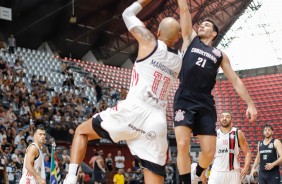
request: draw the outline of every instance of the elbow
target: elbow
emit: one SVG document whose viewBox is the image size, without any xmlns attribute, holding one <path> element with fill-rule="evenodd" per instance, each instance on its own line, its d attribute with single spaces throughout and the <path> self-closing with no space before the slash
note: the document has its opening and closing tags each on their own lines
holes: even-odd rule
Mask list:
<svg viewBox="0 0 282 184">
<path fill-rule="evenodd" d="M 124 21 L 126 20 L 129 15 L 130 17 L 130 14 L 128 10 L 126 9 L 125 9 L 122 14 L 122 17 Z"/>
</svg>

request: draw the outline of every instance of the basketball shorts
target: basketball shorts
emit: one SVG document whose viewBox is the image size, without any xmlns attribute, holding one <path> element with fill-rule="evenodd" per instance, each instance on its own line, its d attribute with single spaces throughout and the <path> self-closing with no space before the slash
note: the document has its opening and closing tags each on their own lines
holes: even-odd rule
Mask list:
<svg viewBox="0 0 282 184">
<path fill-rule="evenodd" d="M 212 170 L 209 177 L 208 183 L 211 184 L 241 184 L 240 172 L 235 170 L 229 171 L 218 171 Z"/>
<path fill-rule="evenodd" d="M 201 94 L 194 92 L 192 92 L 182 88 L 179 88 L 175 95 L 174 104 L 174 126 L 186 126 L 192 129 L 194 135 L 216 135 L 216 125 L 217 117 L 215 105 L 212 95 L 206 94 Z"/>
<path fill-rule="evenodd" d="M 259 184 L 279 184 L 280 182 L 280 173 L 278 169 L 276 170 L 272 170 L 268 171 L 264 170 L 260 170 L 259 175 Z"/>
<path fill-rule="evenodd" d="M 22 176 L 22 178 L 20 180 L 19 184 L 37 184 L 36 180 L 32 177 L 28 177 Z"/>
<path fill-rule="evenodd" d="M 140 160 L 147 161 L 150 163 L 156 164 L 160 166 L 164 166 L 166 162 L 166 155 L 168 147 L 167 134 L 167 126 L 165 109 L 156 108 L 140 100 L 136 99 L 132 100 L 127 100 L 121 101 L 113 108 L 109 108 L 104 111 L 94 115 L 92 122 L 93 122 L 93 128 L 100 137 L 109 139 L 116 143 L 122 140 L 125 140 L 133 156 L 137 156 Z M 160 167 L 163 169 L 165 167 Z M 151 170 L 150 168 L 147 169 Z"/>
</svg>

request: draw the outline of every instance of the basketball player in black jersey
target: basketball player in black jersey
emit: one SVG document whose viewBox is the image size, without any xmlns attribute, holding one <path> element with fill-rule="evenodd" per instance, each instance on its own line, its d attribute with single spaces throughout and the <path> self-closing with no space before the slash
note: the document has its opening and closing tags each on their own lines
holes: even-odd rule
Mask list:
<svg viewBox="0 0 282 184">
<path fill-rule="evenodd" d="M 258 142 L 258 149 L 255 161 L 251 172 L 251 176 L 256 172 L 256 168 L 259 163 L 259 184 L 278 184 L 280 183 L 280 179 L 279 164 L 282 163 L 282 145 L 280 141 L 281 140 L 275 139 L 273 137 L 273 128 L 270 124 L 265 124 L 264 127 L 263 134 L 265 138 L 264 139 L 264 140 Z"/>
<path fill-rule="evenodd" d="M 221 67 L 225 75 L 231 82 L 238 95 L 245 101 L 248 106 L 246 112 L 246 116 L 250 118 L 250 122 L 255 122 L 257 115 L 257 111 L 253 102 L 246 88 L 241 80 L 232 69 L 228 57 L 221 51 L 211 46 L 212 42 L 216 37 L 218 33 L 218 29 L 212 20 L 206 19 L 198 27 L 197 33 L 193 30 L 191 17 L 186 0 L 177 0 L 180 11 L 180 22 L 182 34 L 183 44 L 181 49 L 184 54 L 183 59 L 182 69 L 179 76 L 180 80 L 180 86 L 176 93 L 174 101 L 174 107 L 175 117 L 174 122 L 178 153 L 177 162 L 181 183 L 187 184 L 191 184 L 191 173 L 199 177 L 210 164 L 214 157 L 216 142 L 216 125 L 217 117 L 214 100 L 211 92 L 216 82 L 216 77 L 219 67 Z M 190 157 L 189 159 L 190 136 L 192 132 L 198 137 L 202 151 L 199 157 L 199 164 L 197 165 L 195 173 L 191 172 Z"/>
</svg>

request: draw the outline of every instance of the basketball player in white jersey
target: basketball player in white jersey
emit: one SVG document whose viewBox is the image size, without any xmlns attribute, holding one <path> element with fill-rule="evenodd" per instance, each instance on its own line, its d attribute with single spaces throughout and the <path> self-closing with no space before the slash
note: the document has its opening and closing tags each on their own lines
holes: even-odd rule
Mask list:
<svg viewBox="0 0 282 184">
<path fill-rule="evenodd" d="M 35 130 L 34 135 L 34 142 L 28 146 L 26 150 L 26 154 L 25 155 L 23 168 L 22 175 L 20 182 L 20 184 L 46 184 L 45 178 L 46 179 L 45 173 L 44 160 L 41 150 L 42 147 L 45 142 L 46 136 L 45 130 L 41 127 L 40 127 Z"/>
<path fill-rule="evenodd" d="M 251 153 L 248 144 L 244 135 L 242 131 L 232 126 L 232 117 L 230 112 L 227 111 L 220 114 L 220 127 L 217 131 L 216 151 L 208 183 L 211 184 L 241 184 L 241 181 L 245 176 L 247 174 L 250 167 L 251 157 Z M 240 149 L 241 149 L 245 157 L 243 170 L 240 168 L 239 155 Z"/>
<path fill-rule="evenodd" d="M 66 184 L 76 184 L 78 169 L 85 155 L 88 140 L 106 138 L 115 142 L 122 140 L 126 141 L 131 152 L 141 163 L 144 169 L 145 183 L 152 184 L 164 184 L 166 154 L 168 146 L 167 139 L 167 132 L 166 111 L 167 97 L 174 81 L 176 80 L 181 67 L 181 54 L 176 50 L 171 48 L 178 37 L 180 26 L 178 22 L 172 18 L 166 18 L 161 21 L 157 35 L 158 41 L 154 36 L 136 16 L 151 0 L 138 0 L 126 9 L 122 14 L 125 23 L 129 31 L 138 42 L 138 56 L 133 68 L 130 88 L 127 96 L 125 100 L 118 103 L 116 107 L 108 109 L 95 115 L 90 119 L 80 125 L 76 130 L 72 145 L 71 154 L 71 161 L 68 174 L 64 182 Z"/>
</svg>

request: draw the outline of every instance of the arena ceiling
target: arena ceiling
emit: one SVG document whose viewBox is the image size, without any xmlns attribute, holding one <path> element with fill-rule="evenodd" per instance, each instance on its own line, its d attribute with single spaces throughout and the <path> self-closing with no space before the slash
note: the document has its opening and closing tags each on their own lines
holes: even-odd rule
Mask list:
<svg viewBox="0 0 282 184">
<path fill-rule="evenodd" d="M 37 0 L 0 0 L 0 6 L 12 8 L 12 13 L 13 21 L 0 20 L 0 32 L 6 40 L 10 33 L 13 33 L 17 41 L 17 46 L 36 49 L 44 42 L 48 42 L 52 49 L 57 51 L 61 57 L 69 57 L 71 53 L 73 58 L 82 58 L 90 49 L 97 59 L 102 61 L 106 64 L 117 66 L 121 66 L 123 62 L 130 58 L 133 60 L 136 55 L 136 50 L 137 46 L 136 42 L 127 31 L 121 17 L 123 10 L 135 0 Z M 220 29 L 221 34 L 213 45 L 217 45 L 227 31 L 247 7 L 252 5 L 252 0 L 187 0 L 193 19 L 195 29 L 198 23 L 206 17 L 212 17 L 217 23 Z M 179 20 L 177 0 L 154 0 L 149 6 L 138 15 L 146 24 L 148 28 L 155 32 L 157 31 L 158 24 L 163 17 L 171 16 Z M 70 19 L 72 16 L 76 17 L 76 21 L 71 23 Z M 181 40 L 175 46 L 180 46 Z"/>
</svg>

